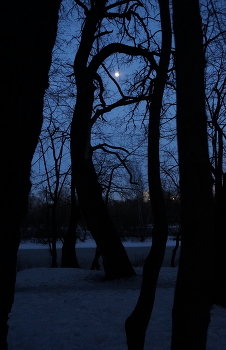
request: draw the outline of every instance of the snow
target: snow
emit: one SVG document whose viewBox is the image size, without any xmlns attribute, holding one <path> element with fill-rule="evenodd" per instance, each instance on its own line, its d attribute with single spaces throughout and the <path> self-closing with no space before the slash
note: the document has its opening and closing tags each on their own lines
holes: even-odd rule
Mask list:
<svg viewBox="0 0 226 350">
<path fill-rule="evenodd" d="M 142 275 L 142 268 L 136 268 L 137 275 L 129 279 L 102 282 L 103 271 L 95 271 L 75 269 L 68 269 L 34 268 L 18 272 L 17 277 L 15 299 L 9 321 L 9 334 L 8 338 L 9 350 L 127 350 L 124 328 L 124 322 L 133 309 L 138 298 Z M 176 268 L 165 267 L 161 269 L 152 317 L 147 332 L 145 350 L 170 350 L 171 321 L 171 313 L 177 270 Z M 209 330 L 207 350 L 226 350 L 225 322 L 226 310 L 215 305 L 211 312 L 211 322 Z"/>
<path fill-rule="evenodd" d="M 151 238 L 147 238 L 144 242 L 141 242 L 135 239 L 133 240 L 130 239 L 122 242 L 125 248 L 126 247 L 147 247 L 151 246 Z M 37 243 L 29 241 L 25 241 L 20 243 L 19 249 L 48 249 L 49 245 L 47 244 Z M 96 244 L 94 240 L 90 238 L 89 238 L 84 241 L 85 242 L 79 241 L 76 244 L 76 248 L 95 248 Z M 167 241 L 167 246 L 175 246 L 175 242 L 174 240 L 169 238 Z M 62 243 L 61 241 L 57 241 L 57 248 L 62 248 Z"/>
</svg>

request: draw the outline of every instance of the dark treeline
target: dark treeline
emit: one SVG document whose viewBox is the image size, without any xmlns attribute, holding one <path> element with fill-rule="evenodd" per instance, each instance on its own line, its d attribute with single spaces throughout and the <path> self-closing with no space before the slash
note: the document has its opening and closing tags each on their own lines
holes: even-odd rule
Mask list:
<svg viewBox="0 0 226 350">
<path fill-rule="evenodd" d="M 142 198 L 136 198 L 120 200 L 109 200 L 108 205 L 108 210 L 116 228 L 117 232 L 121 239 L 132 237 L 137 238 L 142 241 L 147 237 L 151 237 L 153 224 L 154 222 L 149 198 L 140 197 Z M 52 240 L 51 233 L 51 213 L 52 215 L 51 200 L 43 193 L 39 195 L 29 195 L 28 210 L 26 216 L 22 222 L 21 227 L 21 240 L 38 240 L 45 243 Z M 56 212 L 56 222 L 57 238 L 63 240 L 67 231 L 70 219 L 71 207 L 71 199 L 69 191 L 65 190 L 61 194 L 57 203 Z M 177 225 L 179 228 L 180 220 L 179 214 L 180 210 L 180 205 L 179 198 L 169 191 L 164 191 L 165 204 L 167 212 L 168 222 L 170 226 Z M 77 240 L 82 240 L 86 239 L 87 229 L 84 219 L 80 217 L 76 233 Z M 169 229 L 169 235 L 176 235 L 178 231 L 177 229 Z"/>
</svg>

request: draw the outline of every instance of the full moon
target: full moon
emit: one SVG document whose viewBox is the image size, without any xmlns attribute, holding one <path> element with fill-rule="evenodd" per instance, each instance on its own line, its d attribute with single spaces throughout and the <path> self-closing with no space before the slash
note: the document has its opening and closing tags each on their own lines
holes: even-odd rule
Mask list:
<svg viewBox="0 0 226 350">
<path fill-rule="evenodd" d="M 114 73 L 115 77 L 119 77 L 120 75 L 121 74 L 117 71 Z"/>
</svg>

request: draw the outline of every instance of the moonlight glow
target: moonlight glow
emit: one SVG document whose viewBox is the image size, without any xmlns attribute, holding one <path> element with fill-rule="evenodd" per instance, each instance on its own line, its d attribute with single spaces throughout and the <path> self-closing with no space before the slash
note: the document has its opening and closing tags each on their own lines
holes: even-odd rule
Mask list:
<svg viewBox="0 0 226 350">
<path fill-rule="evenodd" d="M 119 77 L 120 75 L 121 74 L 117 71 L 114 73 L 115 77 Z"/>
</svg>

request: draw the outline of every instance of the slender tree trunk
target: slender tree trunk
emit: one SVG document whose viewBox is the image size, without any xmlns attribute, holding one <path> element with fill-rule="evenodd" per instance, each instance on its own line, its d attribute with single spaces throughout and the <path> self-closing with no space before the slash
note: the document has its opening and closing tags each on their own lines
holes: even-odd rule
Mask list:
<svg viewBox="0 0 226 350">
<path fill-rule="evenodd" d="M 172 252 L 171 262 L 170 266 L 173 267 L 175 267 L 177 263 L 176 261 L 175 263 L 176 254 L 178 250 L 180 241 L 180 230 L 177 234 L 176 239 L 176 244 Z"/>
<path fill-rule="evenodd" d="M 20 236 L 20 223 L 27 210 L 28 195 L 30 190 L 30 176 L 31 162 L 41 129 L 42 121 L 43 99 L 45 90 L 48 86 L 48 73 L 51 62 L 51 54 L 56 36 L 60 0 L 41 0 L 37 1 L 31 0 L 14 0 L 1 2 L 0 21 L 0 44 L 1 48 L 0 63 L 0 80 L 1 84 L 0 103 L 1 132 L 0 139 L 0 156 L 1 160 L 0 191 L 1 200 L 0 209 L 1 216 L 0 233 L 0 298 L 1 302 L 0 311 L 0 346 L 1 350 L 7 349 L 7 334 L 8 330 L 7 321 L 14 299 L 17 253 Z"/>
<path fill-rule="evenodd" d="M 53 268 L 58 267 L 57 260 L 57 250 L 56 245 L 57 239 L 56 222 L 56 211 L 57 203 L 53 203 L 53 204 L 51 207 L 51 238 L 52 242 L 50 242 L 51 248 L 52 259 L 51 266 Z"/>
<path fill-rule="evenodd" d="M 205 110 L 205 97 L 204 76 L 205 60 L 203 52 L 201 19 L 198 0 L 173 0 L 173 17 L 176 51 L 177 110 L 177 130 L 181 196 L 181 233 L 182 237 L 179 267 L 172 315 L 173 317 L 172 337 L 171 350 L 204 350 L 206 346 L 207 332 L 210 319 L 210 311 L 212 295 L 213 263 L 213 211 L 212 182 L 209 162 L 207 132 L 207 120 Z"/>
<path fill-rule="evenodd" d="M 127 319 L 125 325 L 128 346 L 128 350 L 143 350 L 144 346 L 146 330 L 151 316 L 155 298 L 155 294 L 159 272 L 164 258 L 166 244 L 168 233 L 167 217 L 160 177 L 159 143 L 160 135 L 160 119 L 163 95 L 166 81 L 169 62 L 170 58 L 171 42 L 171 27 L 169 7 L 169 0 L 159 0 L 160 11 L 162 30 L 162 49 L 158 72 L 155 81 L 154 90 L 151 98 L 149 126 L 148 149 L 148 174 L 150 197 L 152 207 L 154 224 L 152 235 L 152 246 L 149 254 L 145 261 L 143 272 L 142 286 L 137 304 L 133 312 Z"/>
<path fill-rule="evenodd" d="M 73 174 L 80 207 L 88 228 L 101 251 L 106 278 L 111 279 L 125 277 L 129 277 L 135 274 L 126 252 L 115 229 L 102 197 L 102 188 L 98 182 L 92 159 L 92 150 L 90 142 L 92 125 L 91 121 L 94 97 L 93 72 L 87 67 L 98 24 L 100 24 L 105 12 L 105 5 L 107 1 L 103 0 L 93 4 L 91 11 L 87 14 L 81 37 L 80 45 L 75 58 L 74 65 L 74 71 L 76 80 L 77 92 L 77 98 L 71 128 L 71 147 L 72 169 Z"/>
<path fill-rule="evenodd" d="M 80 268 L 77 258 L 76 253 L 75 247 L 76 241 L 76 229 L 80 216 L 80 211 L 78 206 L 76 202 L 75 190 L 74 181 L 73 183 L 73 178 L 72 176 L 71 185 L 71 209 L 69 226 L 65 236 L 62 248 L 62 256 L 61 267 Z"/>
</svg>

